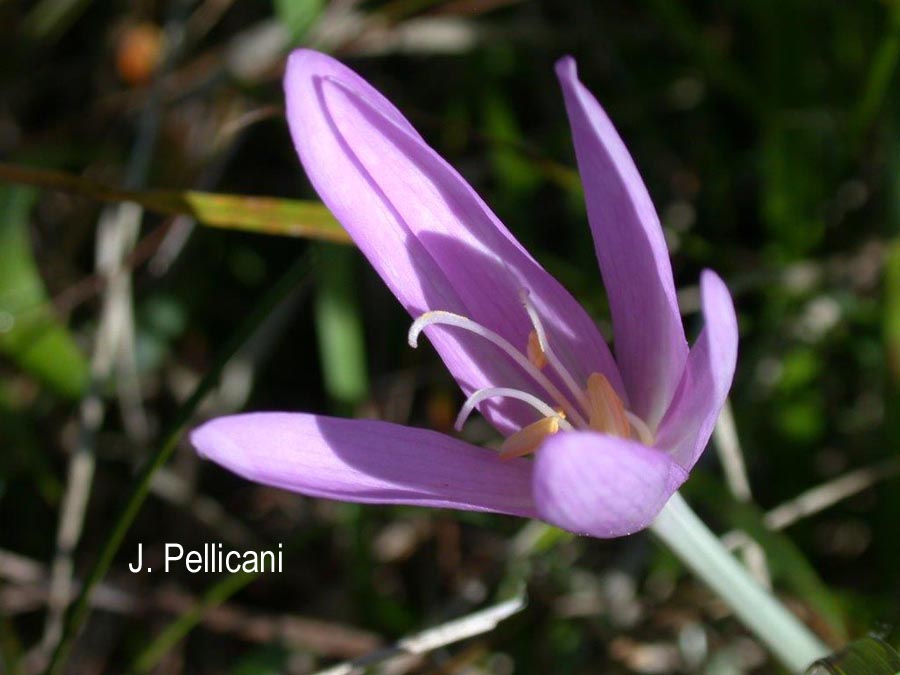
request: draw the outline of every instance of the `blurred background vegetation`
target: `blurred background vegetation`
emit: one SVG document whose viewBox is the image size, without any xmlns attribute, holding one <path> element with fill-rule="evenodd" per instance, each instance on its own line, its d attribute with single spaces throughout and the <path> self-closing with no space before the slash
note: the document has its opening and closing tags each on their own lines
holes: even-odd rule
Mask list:
<svg viewBox="0 0 900 675">
<path fill-rule="evenodd" d="M 315 203 L 230 201 L 224 194 L 315 200 L 291 147 L 283 115 L 280 79 L 287 50 L 305 44 L 338 55 L 393 100 L 436 148 L 469 179 L 516 235 L 608 328 L 608 317 L 591 244 L 553 60 L 569 52 L 625 138 L 662 216 L 689 334 L 695 334 L 699 269 L 719 270 L 735 295 L 741 326 L 741 352 L 731 411 L 684 492 L 717 532 L 743 530 L 747 564 L 833 646 L 871 632 L 900 643 L 900 458 L 900 114 L 896 70 L 900 49 L 900 4 L 895 0 L 557 1 L 476 0 L 197 0 L 1 2 L 0 13 L 0 391 L 0 672 L 38 672 L 53 662 L 60 672 L 307 673 L 474 610 L 527 584 L 530 605 L 491 633 L 389 666 L 390 673 L 770 673 L 778 670 L 721 605 L 645 534 L 612 541 L 577 539 L 505 517 L 327 503 L 252 485 L 196 458 L 179 431 L 209 416 L 242 410 L 281 409 L 365 416 L 448 430 L 462 398 L 433 352 L 405 345 L 409 318 Z M 160 561 L 165 541 L 197 547 L 211 540 L 239 549 L 286 545 L 285 572 L 279 575 L 132 575 L 126 570 L 140 541 L 149 560 Z M 62 607 L 88 577 L 92 591 L 64 621 Z M 465 436 L 483 444 L 496 439 L 474 419 Z"/>
</svg>

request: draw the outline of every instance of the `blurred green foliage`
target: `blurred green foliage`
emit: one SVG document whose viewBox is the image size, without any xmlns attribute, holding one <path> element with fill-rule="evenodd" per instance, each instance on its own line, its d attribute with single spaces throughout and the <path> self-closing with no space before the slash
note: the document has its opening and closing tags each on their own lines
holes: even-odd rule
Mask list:
<svg viewBox="0 0 900 675">
<path fill-rule="evenodd" d="M 323 0 L 274 0 L 273 4 L 275 13 L 278 19 L 288 30 L 292 42 L 300 42 L 308 30 L 315 22 L 323 10 L 325 4 Z"/>
<path fill-rule="evenodd" d="M 26 371 L 66 398 L 74 398 L 83 392 L 87 383 L 88 371 L 87 361 L 73 338 L 54 314 L 32 253 L 28 225 L 30 216 L 38 195 L 35 189 L 0 187 L 0 349 Z"/>
</svg>

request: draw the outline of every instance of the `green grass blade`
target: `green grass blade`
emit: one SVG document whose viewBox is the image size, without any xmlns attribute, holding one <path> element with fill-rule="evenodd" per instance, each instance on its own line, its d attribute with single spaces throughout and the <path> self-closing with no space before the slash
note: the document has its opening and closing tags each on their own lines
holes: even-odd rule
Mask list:
<svg viewBox="0 0 900 675">
<path fill-rule="evenodd" d="M 858 141 L 860 135 L 864 133 L 878 113 L 889 91 L 900 57 L 900 2 L 894 2 L 889 9 L 890 14 L 887 21 L 886 33 L 872 61 L 864 89 L 861 95 L 852 120 L 851 141 Z"/>
<path fill-rule="evenodd" d="M 262 234 L 297 237 L 347 244 L 351 242 L 349 235 L 337 222 L 325 206 L 318 202 L 194 191 L 158 190 L 132 190 L 120 189 L 65 172 L 0 163 L 0 180 L 58 190 L 105 202 L 134 201 L 149 210 L 166 215 L 188 214 L 204 226 L 247 231 Z"/>
<path fill-rule="evenodd" d="M 809 675 L 896 675 L 900 672 L 900 655 L 888 644 L 879 638 L 870 636 L 852 643 L 837 654 L 817 662 L 807 671 Z"/>
<path fill-rule="evenodd" d="M 322 260 L 318 270 L 318 282 L 314 306 L 316 331 L 325 387 L 328 394 L 335 403 L 351 412 L 353 407 L 363 401 L 369 390 L 366 362 L 365 341 L 358 298 L 358 290 L 353 277 L 355 252 L 347 248 L 330 245 L 322 245 L 319 251 Z"/>
<path fill-rule="evenodd" d="M 127 668 L 125 672 L 144 673 L 151 671 L 167 653 L 201 621 L 205 612 L 219 605 L 256 579 L 261 574 L 257 572 L 239 572 L 225 576 L 210 587 L 196 605 L 181 615 L 161 632 L 136 657 L 131 668 Z"/>
<path fill-rule="evenodd" d="M 885 304 L 885 317 L 884 330 L 888 364 L 895 383 L 900 384 L 900 239 L 889 246 L 885 261 L 885 278 L 884 282 Z"/>
</svg>

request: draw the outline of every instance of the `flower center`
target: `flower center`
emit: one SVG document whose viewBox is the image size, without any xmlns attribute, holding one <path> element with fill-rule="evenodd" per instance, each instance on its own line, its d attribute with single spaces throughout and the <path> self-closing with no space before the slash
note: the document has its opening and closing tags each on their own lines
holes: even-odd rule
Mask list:
<svg viewBox="0 0 900 675">
<path fill-rule="evenodd" d="M 553 350 L 538 312 L 527 291 L 523 289 L 520 293 L 522 304 L 533 326 L 523 352 L 496 332 L 462 315 L 440 310 L 427 312 L 416 319 L 408 332 L 408 343 L 416 349 L 420 333 L 430 325 L 453 326 L 473 333 L 489 341 L 505 353 L 534 380 L 555 405 L 551 405 L 535 393 L 507 387 L 493 387 L 477 390 L 466 400 L 458 415 L 454 426 L 459 432 L 471 413 L 482 401 L 493 398 L 513 398 L 528 404 L 541 415 L 539 419 L 507 437 L 501 446 L 500 457 L 507 458 L 527 455 L 537 450 L 547 437 L 562 430 L 588 429 L 624 438 L 633 438 L 648 446 L 654 444 L 654 435 L 646 423 L 627 409 L 607 378 L 599 372 L 591 373 L 584 385 L 580 385 Z M 563 392 L 543 371 L 548 368 L 555 373 L 567 391 Z"/>
</svg>

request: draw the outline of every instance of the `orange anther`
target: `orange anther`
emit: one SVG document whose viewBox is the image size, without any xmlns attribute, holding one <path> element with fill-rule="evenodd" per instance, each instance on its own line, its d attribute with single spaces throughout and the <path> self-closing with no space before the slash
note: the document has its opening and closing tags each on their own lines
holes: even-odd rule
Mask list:
<svg viewBox="0 0 900 675">
<path fill-rule="evenodd" d="M 545 417 L 523 428 L 505 439 L 500 449 L 500 458 L 505 459 L 527 455 L 536 451 L 547 437 L 559 431 L 559 417 Z"/>
<path fill-rule="evenodd" d="M 546 356 L 542 348 L 536 331 L 532 330 L 529 335 L 527 346 L 527 354 L 529 361 L 539 369 L 543 369 L 548 363 Z"/>
<path fill-rule="evenodd" d="M 623 403 L 605 376 L 595 372 L 589 376 L 587 386 L 587 396 L 589 404 L 589 426 L 596 431 L 625 438 L 630 438 L 631 430 Z"/>
</svg>

